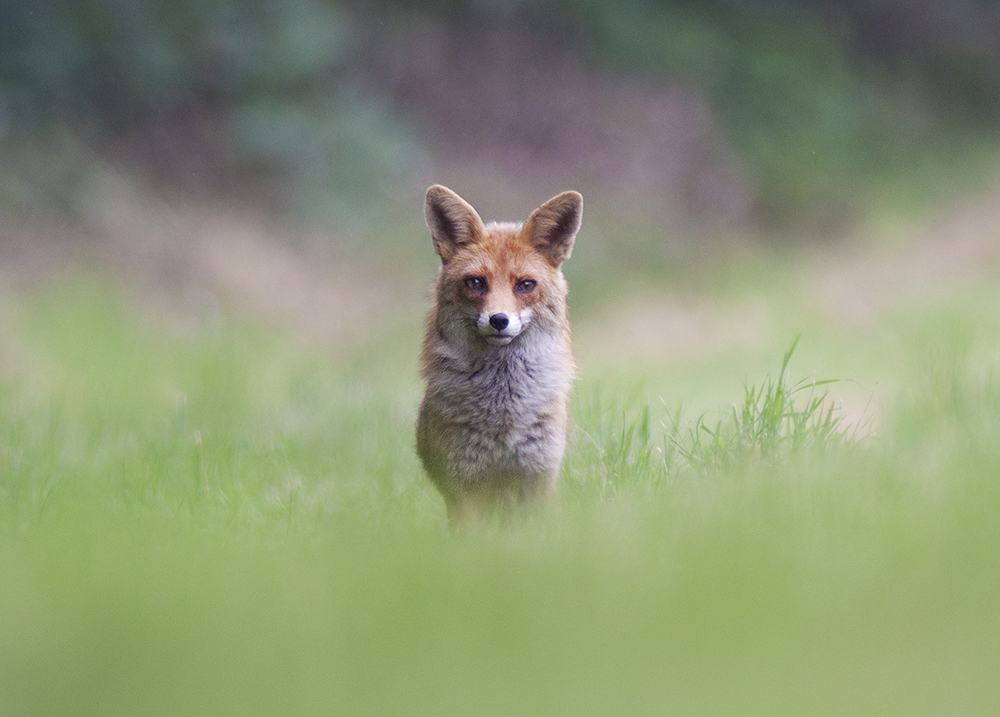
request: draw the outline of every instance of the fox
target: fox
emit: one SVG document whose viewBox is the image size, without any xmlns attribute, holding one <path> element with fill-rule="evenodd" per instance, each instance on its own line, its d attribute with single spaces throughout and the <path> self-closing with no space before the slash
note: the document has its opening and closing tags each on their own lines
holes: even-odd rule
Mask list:
<svg viewBox="0 0 1000 717">
<path fill-rule="evenodd" d="M 557 494 L 557 482 L 568 438 L 568 395 L 577 370 L 572 351 L 567 305 L 568 285 L 560 267 L 570 257 L 582 219 L 583 197 L 576 191 L 565 191 L 536 208 L 524 223 L 484 223 L 474 208 L 451 189 L 436 184 L 426 191 L 425 217 L 435 252 L 441 259 L 421 355 L 421 377 L 427 382 L 416 424 L 417 453 L 430 480 L 443 496 L 449 527 L 456 528 L 551 501 Z"/>
</svg>

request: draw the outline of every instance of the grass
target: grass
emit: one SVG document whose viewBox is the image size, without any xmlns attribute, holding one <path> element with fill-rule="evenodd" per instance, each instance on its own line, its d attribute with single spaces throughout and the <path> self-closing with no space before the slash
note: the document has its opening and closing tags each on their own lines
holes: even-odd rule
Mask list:
<svg viewBox="0 0 1000 717">
<path fill-rule="evenodd" d="M 1000 707 L 995 675 L 1000 664 L 1000 442 L 1000 388 L 991 313 L 943 305 L 905 320 L 908 345 L 894 365 L 902 388 L 882 411 L 877 432 L 863 439 L 841 424 L 830 382 L 795 379 L 798 338 L 783 355 L 778 374 L 749 380 L 732 408 L 693 417 L 642 389 L 614 392 L 600 376 L 585 376 L 574 397 L 574 425 L 558 514 L 458 537 L 446 532 L 442 502 L 422 475 L 412 449 L 412 423 L 420 388 L 409 365 L 390 371 L 364 347 L 358 356 L 331 356 L 291 338 L 231 320 L 185 336 L 149 326 L 106 285 L 83 279 L 26 297 L 2 299 L 0 398 L 0 713 L 13 715 L 424 714 L 988 714 Z"/>
</svg>

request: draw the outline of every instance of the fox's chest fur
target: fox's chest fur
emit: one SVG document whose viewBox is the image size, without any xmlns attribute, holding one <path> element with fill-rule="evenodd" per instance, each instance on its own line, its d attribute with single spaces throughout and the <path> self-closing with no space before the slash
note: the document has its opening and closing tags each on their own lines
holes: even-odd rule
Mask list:
<svg viewBox="0 0 1000 717">
<path fill-rule="evenodd" d="M 566 398 L 572 378 L 572 365 L 568 359 L 568 347 L 559 337 L 526 334 L 509 346 L 491 347 L 474 354 L 442 343 L 434 349 L 434 368 L 427 373 L 428 386 L 421 412 L 421 422 L 434 433 L 420 442 L 422 455 L 433 477 L 461 484 L 519 479 L 539 480 L 558 469 L 565 446 L 566 416 Z"/>
</svg>

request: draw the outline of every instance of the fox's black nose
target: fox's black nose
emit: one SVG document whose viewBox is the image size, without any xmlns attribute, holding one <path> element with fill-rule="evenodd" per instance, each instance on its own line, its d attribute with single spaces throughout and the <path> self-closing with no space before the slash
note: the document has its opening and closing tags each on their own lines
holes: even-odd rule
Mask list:
<svg viewBox="0 0 1000 717">
<path fill-rule="evenodd" d="M 509 320 L 506 314 L 498 313 L 489 317 L 489 323 L 496 331 L 502 331 L 509 325 Z"/>
</svg>

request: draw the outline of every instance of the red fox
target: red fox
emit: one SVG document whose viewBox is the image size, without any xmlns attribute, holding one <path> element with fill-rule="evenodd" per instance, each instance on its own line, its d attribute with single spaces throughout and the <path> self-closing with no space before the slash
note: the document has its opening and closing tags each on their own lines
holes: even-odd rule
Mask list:
<svg viewBox="0 0 1000 717">
<path fill-rule="evenodd" d="M 452 191 L 437 184 L 427 190 L 425 212 L 435 251 L 443 262 L 435 288 L 436 304 L 428 314 L 421 373 L 427 384 L 416 427 L 418 453 L 428 475 L 444 497 L 449 524 L 453 527 L 541 498 L 553 496 L 567 440 L 567 397 L 575 372 L 566 304 L 568 288 L 560 266 L 570 256 L 582 217 L 582 196 L 573 190 L 559 194 L 534 211 L 524 224 L 484 223 L 473 207 Z"/>
</svg>

